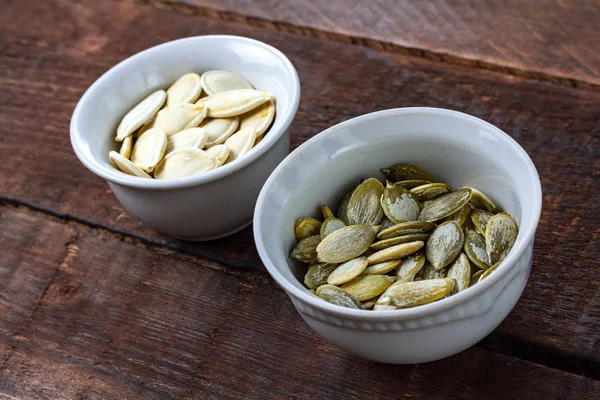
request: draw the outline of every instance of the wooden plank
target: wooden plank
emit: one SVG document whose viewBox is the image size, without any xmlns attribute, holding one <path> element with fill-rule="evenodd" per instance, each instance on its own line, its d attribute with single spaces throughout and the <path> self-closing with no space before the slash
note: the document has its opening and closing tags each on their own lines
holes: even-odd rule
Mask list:
<svg viewBox="0 0 600 400">
<path fill-rule="evenodd" d="M 27 250 L 30 246 L 30 231 L 39 233 L 32 239 L 42 244 L 50 233 L 67 238 L 76 231 L 69 258 L 54 264 L 55 275 L 29 322 L 21 330 L 21 336 L 6 338 L 15 351 L 0 373 L 0 394 L 12 398 L 42 398 L 63 399 L 80 398 L 127 399 L 170 398 L 225 399 L 304 398 L 348 399 L 408 398 L 444 399 L 449 396 L 466 399 L 491 398 L 501 393 L 503 398 L 536 399 L 542 398 L 593 399 L 600 395 L 600 382 L 475 347 L 443 361 L 415 366 L 391 366 L 358 360 L 341 352 L 316 336 L 300 318 L 283 292 L 269 279 L 250 272 L 234 275 L 207 262 L 121 240 L 73 223 L 62 224 L 42 214 L 4 207 L 5 220 L 12 222 L 16 248 Z M 44 272 L 48 267 L 43 263 L 35 263 L 38 272 Z M 531 382 L 545 382 L 529 391 Z M 11 303 L 16 295 L 11 292 L 6 300 Z"/>
<path fill-rule="evenodd" d="M 72 247 L 72 243 L 76 235 L 74 230 L 55 221 L 50 221 L 42 225 L 36 225 L 36 219 L 33 215 L 13 210 L 0 209 L 0 247 L 2 254 L 0 258 L 0 323 L 0 338 L 5 339 L 12 337 L 17 338 L 22 336 L 21 328 L 32 318 L 38 304 L 48 288 L 52 279 L 56 272 L 56 267 L 69 258 Z M 7 340 L 0 340 L 0 367 L 12 356 L 12 347 Z"/>
<path fill-rule="evenodd" d="M 232 267 L 263 270 L 253 245 L 250 229 L 224 240 L 203 244 L 182 243 L 157 235 L 125 214 L 102 181 L 84 169 L 73 156 L 68 139 L 68 119 L 78 97 L 95 78 L 120 59 L 154 44 L 187 35 L 226 33 L 245 35 L 273 44 L 290 56 L 303 81 L 303 100 L 292 128 L 293 148 L 324 128 L 357 115 L 386 108 L 414 105 L 435 106 L 464 111 L 494 123 L 515 138 L 530 153 L 540 172 L 544 193 L 544 211 L 537 235 L 534 266 L 529 285 L 518 307 L 485 343 L 492 348 L 551 366 L 594 377 L 600 377 L 600 345 L 597 339 L 600 317 L 600 272 L 595 267 L 599 250 L 600 204 L 594 201 L 600 194 L 597 172 L 600 168 L 600 128 L 597 110 L 600 94 L 493 73 L 473 70 L 343 44 L 302 37 L 194 16 L 185 16 L 137 4 L 87 0 L 75 3 L 55 0 L 36 5 L 39 18 L 31 19 L 28 1 L 14 3 L 10 18 L 0 14 L 0 104 L 0 144 L 5 162 L 0 166 L 0 192 L 2 196 L 94 225 L 99 225 L 211 259 Z M 54 20 L 66 21 L 61 25 L 51 24 Z M 153 36 L 136 33 L 154 32 Z"/>
<path fill-rule="evenodd" d="M 145 3 L 174 7 L 184 12 L 216 17 L 227 20 L 243 20 L 256 25 L 318 37 L 361 44 L 371 47 L 397 51 L 458 64 L 503 71 L 519 75 L 554 80 L 569 84 L 598 87 L 600 83 L 600 55 L 596 45 L 600 39 L 598 24 L 600 17 L 600 5 L 594 0 L 570 0 L 472 1 L 468 2 L 375 0 L 366 2 L 359 0 L 303 1 L 248 0 L 140 0 Z"/>
</svg>

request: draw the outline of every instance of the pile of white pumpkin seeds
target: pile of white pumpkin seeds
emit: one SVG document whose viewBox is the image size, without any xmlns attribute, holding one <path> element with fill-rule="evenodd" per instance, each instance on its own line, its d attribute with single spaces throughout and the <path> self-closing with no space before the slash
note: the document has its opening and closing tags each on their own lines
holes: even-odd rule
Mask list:
<svg viewBox="0 0 600 400">
<path fill-rule="evenodd" d="M 440 182 L 429 172 L 410 164 L 399 164 L 381 170 L 386 177 L 386 186 L 377 178 L 366 179 L 345 196 L 338 207 L 337 218 L 327 205 L 322 206 L 323 221 L 313 218 L 300 218 L 295 225 L 295 235 L 298 242 L 290 257 L 309 265 L 304 280 L 306 287 L 319 297 L 338 306 L 370 310 L 392 310 L 413 307 L 433 302 L 467 289 L 489 276 L 509 253 L 517 237 L 519 227 L 509 213 L 500 211 L 490 198 L 475 188 L 465 187 L 453 190 L 450 185 Z"/>
<path fill-rule="evenodd" d="M 116 168 L 127 174 L 145 178 L 168 179 L 197 175 L 231 162 L 242 156 L 259 143 L 271 125 L 275 115 L 274 97 L 267 92 L 255 90 L 249 82 L 231 71 L 206 71 L 202 76 L 195 73 L 189 73 L 181 77 L 166 90 L 158 90 L 148 96 L 125 115 L 118 126 L 115 140 L 122 143 L 119 152 L 111 151 L 109 157 Z"/>
</svg>

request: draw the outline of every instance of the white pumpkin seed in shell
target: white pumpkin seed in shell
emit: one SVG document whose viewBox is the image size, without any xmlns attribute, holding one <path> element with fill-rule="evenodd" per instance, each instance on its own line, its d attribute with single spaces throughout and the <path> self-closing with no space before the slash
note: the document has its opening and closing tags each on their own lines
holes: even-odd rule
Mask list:
<svg viewBox="0 0 600 400">
<path fill-rule="evenodd" d="M 326 283 L 334 285 L 339 285 L 343 284 L 352 280 L 361 274 L 366 268 L 368 263 L 366 257 L 358 257 L 343 263 L 336 268 L 329 276 Z"/>
<path fill-rule="evenodd" d="M 143 125 L 151 121 L 163 105 L 167 96 L 165 90 L 158 90 L 147 97 L 129 111 L 123 118 L 118 126 L 117 130 L 116 141 L 121 141 L 126 137 L 132 134 Z"/>
<path fill-rule="evenodd" d="M 273 98 L 270 93 L 251 89 L 241 89 L 218 93 L 200 100 L 195 104 L 207 106 L 208 116 L 212 118 L 224 118 L 241 115 L 250 111 Z"/>
<path fill-rule="evenodd" d="M 178 104 L 180 105 L 170 106 L 159 111 L 154 119 L 145 129 L 162 128 L 169 137 L 183 130 L 196 127 L 203 121 L 206 116 L 206 107 L 202 105 L 184 104 Z"/>
<path fill-rule="evenodd" d="M 205 150 L 206 153 L 216 158 L 216 167 L 222 166 L 226 162 L 228 158 L 230 153 L 230 149 L 224 144 L 219 144 L 221 145 L 216 145 L 209 148 Z"/>
<path fill-rule="evenodd" d="M 137 140 L 132 148 L 131 161 L 146 172 L 152 172 L 156 166 L 163 158 L 167 145 L 167 137 L 163 129 L 157 128 L 146 130 Z"/>
<path fill-rule="evenodd" d="M 130 159 L 133 146 L 133 135 L 130 135 L 123 139 L 119 152 L 122 156 L 128 159 Z"/>
<path fill-rule="evenodd" d="M 167 96 L 166 105 L 167 107 L 180 104 L 189 103 L 193 103 L 198 100 L 202 91 L 201 80 L 199 75 L 195 73 L 188 73 L 179 78 L 176 82 L 171 85 L 167 91 Z"/>
<path fill-rule="evenodd" d="M 179 132 L 168 137 L 167 141 L 166 154 L 167 154 L 173 151 L 178 150 L 185 148 L 193 148 L 202 149 L 207 142 L 207 138 L 206 131 L 202 128 L 190 128 Z"/>
<path fill-rule="evenodd" d="M 256 132 L 252 129 L 242 129 L 234 134 L 225 141 L 225 145 L 229 148 L 230 152 L 228 158 L 225 163 L 229 163 L 237 159 L 252 149 L 253 146 L 256 139 Z"/>
<path fill-rule="evenodd" d="M 365 225 L 352 225 L 337 230 L 328 235 L 325 239 L 322 240 L 317 248 L 318 258 L 319 262 L 338 263 L 343 263 L 359 256 L 365 252 L 374 241 L 377 228 Z"/>
<path fill-rule="evenodd" d="M 199 149 L 179 149 L 165 156 L 161 162 L 157 166 L 154 172 L 155 179 L 168 179 L 181 178 L 196 175 L 210 170 L 215 168 L 217 164 L 216 158 L 209 155 L 204 151 Z"/>
<path fill-rule="evenodd" d="M 109 158 L 115 167 L 122 172 L 131 175 L 144 178 L 148 178 L 152 179 L 152 177 L 145 172 L 140 168 L 134 164 L 128 159 L 114 151 L 109 152 Z"/>
<path fill-rule="evenodd" d="M 229 117 L 231 118 L 206 119 L 198 126 L 204 129 L 207 135 L 207 140 L 206 147 L 211 147 L 215 145 L 223 143 L 228 138 L 236 131 L 239 125 L 239 117 Z"/>
<path fill-rule="evenodd" d="M 256 131 L 257 138 L 262 137 L 269 127 L 274 119 L 275 113 L 275 105 L 272 99 L 251 111 L 240 116 L 240 129 L 251 128 Z"/>
<path fill-rule="evenodd" d="M 202 87 L 207 94 L 212 95 L 223 92 L 241 89 L 253 89 L 253 86 L 245 79 L 239 75 L 233 72 L 221 70 L 211 70 L 203 73 L 200 79 Z"/>
</svg>

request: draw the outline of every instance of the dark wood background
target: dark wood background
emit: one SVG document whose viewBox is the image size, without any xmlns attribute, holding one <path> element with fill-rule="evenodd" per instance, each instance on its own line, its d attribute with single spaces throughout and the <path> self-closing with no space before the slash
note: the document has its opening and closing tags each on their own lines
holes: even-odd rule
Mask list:
<svg viewBox="0 0 600 400">
<path fill-rule="evenodd" d="M 381 1 L 142 0 L 0 0 L 0 399 L 169 399 L 173 398 L 228 399 L 300 398 L 347 399 L 412 398 L 435 399 L 600 399 L 600 77 L 600 4 L 596 1 Z M 473 114 L 505 130 L 529 152 L 543 181 L 543 212 L 536 238 L 534 264 L 527 288 L 513 312 L 493 333 L 472 348 L 439 362 L 412 366 L 390 366 L 358 360 L 326 343 L 305 325 L 282 290 L 272 281 L 257 256 L 250 228 L 228 238 L 208 243 L 186 243 L 160 235 L 126 214 L 103 181 L 81 166 L 70 147 L 68 123 L 76 103 L 87 87 L 114 64 L 143 49 L 172 39 L 203 34 L 238 34 L 258 39 L 281 49 L 295 64 L 302 82 L 302 101 L 292 129 L 292 148 L 331 125 L 368 112 L 402 106 L 439 106 Z"/>
</svg>

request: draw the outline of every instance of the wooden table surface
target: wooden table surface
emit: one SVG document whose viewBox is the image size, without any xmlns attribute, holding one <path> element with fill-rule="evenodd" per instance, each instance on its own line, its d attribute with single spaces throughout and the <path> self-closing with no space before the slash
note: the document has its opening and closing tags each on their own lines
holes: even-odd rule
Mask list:
<svg viewBox="0 0 600 400">
<path fill-rule="evenodd" d="M 600 2 L 592 0 L 373 1 L 177 0 L 0 0 L 0 398 L 5 399 L 370 399 L 393 398 L 448 399 L 600 399 Z M 158 234 L 124 212 L 104 181 L 85 169 L 76 159 L 69 141 L 69 122 L 73 109 L 87 87 L 114 64 L 148 47 L 174 39 L 203 34 L 235 34 L 255 38 L 280 48 L 296 65 L 302 84 L 302 101 L 292 128 L 292 148 L 331 125 L 371 111 L 404 106 L 444 107 L 473 114 L 503 129 L 522 145 L 536 164 L 543 184 L 543 211 L 536 238 L 533 270 L 522 298 L 507 319 L 483 341 L 458 355 L 430 364 L 403 366 L 382 365 L 353 358 L 322 340 L 301 319 L 284 293 L 269 276 L 258 257 L 250 228 L 228 238 L 206 243 L 186 243 Z"/>
</svg>

